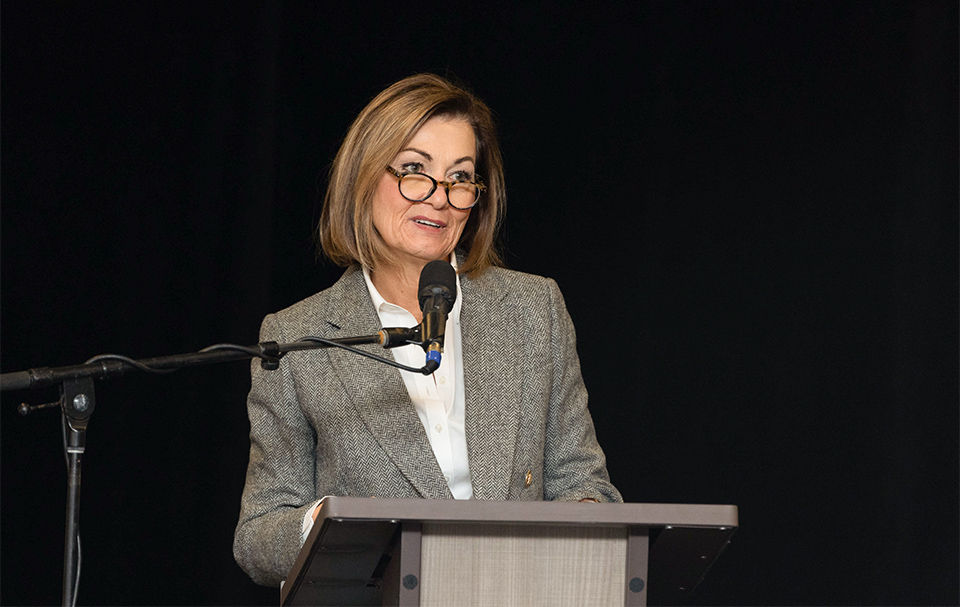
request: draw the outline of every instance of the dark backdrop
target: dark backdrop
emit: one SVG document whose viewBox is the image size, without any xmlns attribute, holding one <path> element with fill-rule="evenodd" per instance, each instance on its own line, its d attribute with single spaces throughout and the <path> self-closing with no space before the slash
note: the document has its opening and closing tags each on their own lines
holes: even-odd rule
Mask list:
<svg viewBox="0 0 960 607">
<path fill-rule="evenodd" d="M 311 232 L 326 169 L 351 119 L 383 86 L 418 71 L 461 77 L 497 111 L 510 194 L 505 246 L 510 267 L 557 278 L 577 327 L 583 371 L 612 478 L 629 502 L 737 503 L 742 529 L 693 599 L 700 604 L 958 604 L 958 75 L 957 2 L 809 2 L 597 4 L 517 3 L 492 9 L 476 5 L 203 4 L 185 9 L 158 3 L 4 3 L 2 30 L 2 371 L 73 364 L 110 351 L 139 358 L 193 351 L 216 342 L 255 343 L 261 317 L 332 284 L 341 270 L 314 260 Z M 277 591 L 253 586 L 232 560 L 231 545 L 247 458 L 246 364 L 234 363 L 157 377 L 135 374 L 99 384 L 83 471 L 81 604 L 276 604 Z M 60 602 L 65 483 L 58 414 L 46 411 L 20 419 L 16 404 L 54 400 L 56 393 L 6 392 L 2 402 L 2 604 L 54 604 Z"/>
</svg>

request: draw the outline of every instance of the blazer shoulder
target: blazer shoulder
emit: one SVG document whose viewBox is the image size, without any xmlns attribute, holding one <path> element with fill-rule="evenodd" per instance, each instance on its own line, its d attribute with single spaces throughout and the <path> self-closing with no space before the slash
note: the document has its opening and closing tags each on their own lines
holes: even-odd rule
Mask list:
<svg viewBox="0 0 960 607">
<path fill-rule="evenodd" d="M 351 267 L 330 287 L 306 298 L 270 315 L 281 328 L 285 337 L 294 338 L 309 334 L 326 333 L 325 327 L 340 329 L 341 318 L 345 312 L 362 308 L 365 301 L 369 299 L 362 271 L 357 267 Z"/>
<path fill-rule="evenodd" d="M 522 295 L 540 293 L 544 294 L 548 291 L 559 291 L 556 282 L 551 278 L 498 267 L 488 269 L 478 277 L 470 281 L 478 290 L 488 293 L 500 293 L 507 297 L 514 295 Z"/>
</svg>

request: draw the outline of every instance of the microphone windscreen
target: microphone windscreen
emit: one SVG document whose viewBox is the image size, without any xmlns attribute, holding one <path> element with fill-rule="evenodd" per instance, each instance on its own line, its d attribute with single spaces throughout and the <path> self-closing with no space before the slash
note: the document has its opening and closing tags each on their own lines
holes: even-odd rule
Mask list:
<svg viewBox="0 0 960 607">
<path fill-rule="evenodd" d="M 425 265 L 421 273 L 419 284 L 419 301 L 422 308 L 425 299 L 436 294 L 442 294 L 452 305 L 456 298 L 456 273 L 451 264 L 442 260 L 434 260 Z M 439 293 L 434 292 L 434 287 L 440 287 Z"/>
</svg>

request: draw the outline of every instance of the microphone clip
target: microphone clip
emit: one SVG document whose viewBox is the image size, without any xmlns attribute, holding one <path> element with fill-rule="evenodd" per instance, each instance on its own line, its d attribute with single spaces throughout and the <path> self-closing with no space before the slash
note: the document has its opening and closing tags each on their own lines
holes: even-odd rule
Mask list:
<svg viewBox="0 0 960 607">
<path fill-rule="evenodd" d="M 388 349 L 411 344 L 418 345 L 422 345 L 422 337 L 421 326 L 420 325 L 410 328 L 385 328 L 380 330 L 377 334 L 379 345 Z"/>
<path fill-rule="evenodd" d="M 425 366 L 422 371 L 426 376 L 439 369 L 443 347 L 442 341 L 443 336 L 426 341 L 423 340 L 423 324 L 410 328 L 383 328 L 377 334 L 379 344 L 384 348 L 393 348 L 406 345 L 417 345 L 424 349 L 426 356 Z"/>
</svg>

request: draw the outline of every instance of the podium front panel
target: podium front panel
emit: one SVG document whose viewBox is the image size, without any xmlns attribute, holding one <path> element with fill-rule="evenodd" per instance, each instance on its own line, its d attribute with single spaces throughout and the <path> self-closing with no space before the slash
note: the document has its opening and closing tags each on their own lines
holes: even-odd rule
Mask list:
<svg viewBox="0 0 960 607">
<path fill-rule="evenodd" d="M 549 526 L 467 524 L 424 524 L 422 538 L 421 589 L 420 604 L 426 607 L 485 605 L 508 606 L 512 605 L 554 607 L 560 605 L 623 605 L 626 564 L 626 530 L 621 527 Z"/>
</svg>

